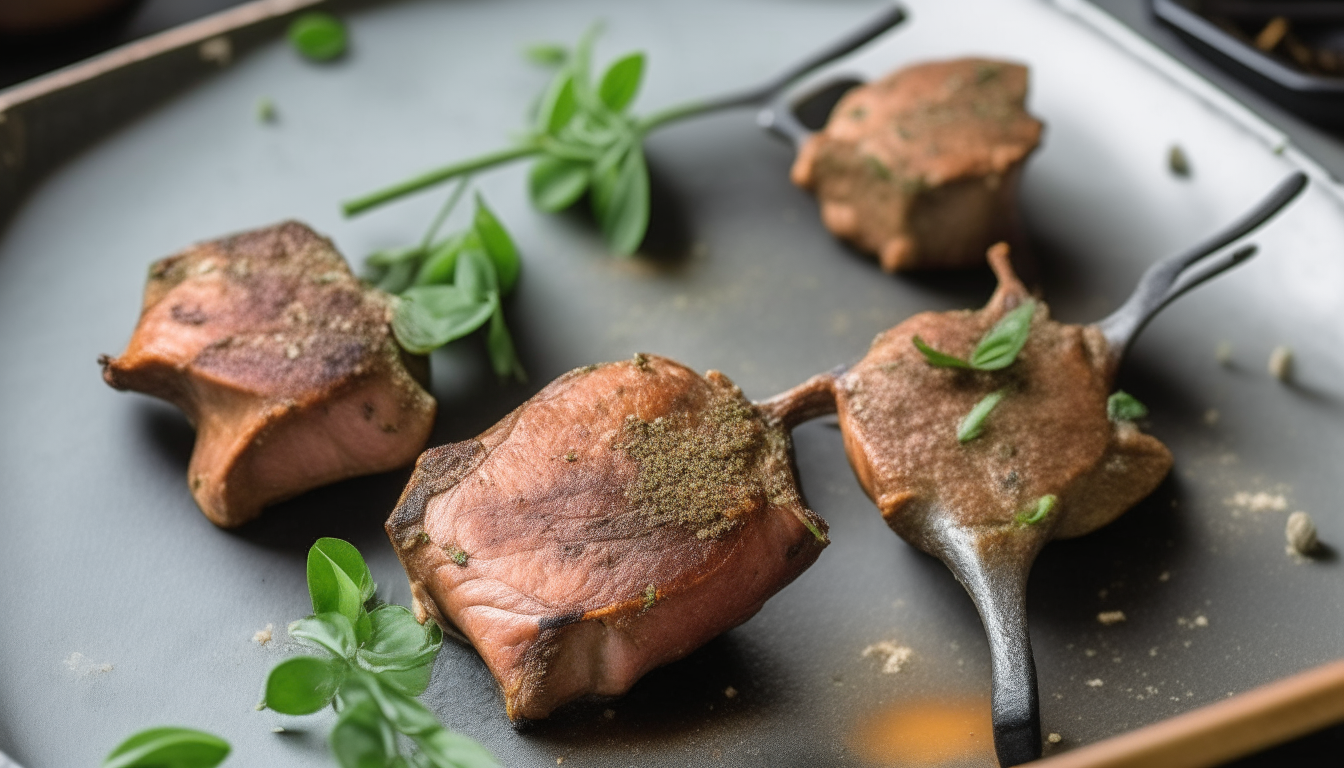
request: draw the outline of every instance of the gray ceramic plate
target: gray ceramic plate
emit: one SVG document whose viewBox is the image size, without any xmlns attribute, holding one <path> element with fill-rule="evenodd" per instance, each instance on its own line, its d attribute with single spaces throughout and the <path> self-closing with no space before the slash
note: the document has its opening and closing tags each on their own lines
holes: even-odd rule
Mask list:
<svg viewBox="0 0 1344 768">
<path fill-rule="evenodd" d="M 122 348 L 135 322 L 147 263 L 196 241 L 294 216 L 331 235 L 350 258 L 415 238 L 442 198 L 432 194 L 350 222 L 339 218 L 335 202 L 433 164 L 492 148 L 517 126 L 547 75 L 520 60 L 525 42 L 574 39 L 594 17 L 608 20 L 599 59 L 640 47 L 651 55 L 640 110 L 755 83 L 874 14 L 874 2 L 464 2 L 398 2 L 349 9 L 352 55 L 327 68 L 299 62 L 270 23 L 236 34 L 230 65 L 202 64 L 193 45 L 15 106 L 0 129 L 4 226 L 0 238 L 0 576 L 0 747 L 28 768 L 93 765 L 124 735 L 159 722 L 199 726 L 232 740 L 238 765 L 328 766 L 323 721 L 253 712 L 266 671 L 290 652 L 282 627 L 305 614 L 304 553 L 316 536 L 345 536 L 367 553 L 384 598 L 408 603 L 407 585 L 380 527 L 407 476 L 397 473 L 338 484 L 281 505 L 241 531 L 218 531 L 195 510 L 183 479 L 192 432 L 171 407 L 105 387 L 94 359 Z M 1120 384 L 1152 407 L 1151 428 L 1177 455 L 1174 473 L 1151 498 L 1103 531 L 1046 548 L 1033 574 L 1029 598 L 1046 730 L 1063 735 L 1063 747 L 1095 741 L 1344 655 L 1343 584 L 1336 559 L 1299 563 L 1284 553 L 1283 521 L 1296 508 L 1313 513 L 1327 542 L 1344 542 L 1337 463 L 1343 449 L 1344 217 L 1335 194 L 1319 182 L 1258 236 L 1260 257 L 1170 307 L 1137 343 Z M 979 306 L 992 288 L 988 273 L 890 277 L 825 234 L 810 198 L 786 182 L 791 153 L 737 112 L 670 128 L 649 140 L 657 212 L 644 258 L 612 259 L 583 216 L 542 216 L 525 204 L 522 167 L 483 176 L 480 185 L 521 243 L 527 267 L 510 315 L 532 385 L 497 387 L 474 340 L 435 356 L 434 390 L 442 405 L 435 444 L 475 435 L 563 370 L 644 350 L 726 372 L 758 399 L 861 355 L 874 334 L 919 310 Z M 835 429 L 812 422 L 795 433 L 802 482 L 813 507 L 830 521 L 833 546 L 756 617 L 683 661 L 650 675 L 621 700 L 577 706 L 521 732 L 508 725 L 490 675 L 469 648 L 447 645 L 426 698 L 447 724 L 485 742 L 506 765 L 918 765 L 908 712 L 921 701 L 959 701 L 987 712 L 988 658 L 973 606 L 943 567 L 890 534 L 851 476 Z M 973 53 L 1020 59 L 1033 66 L 1031 108 L 1048 123 L 1045 143 L 1025 174 L 1024 205 L 1046 297 L 1063 320 L 1092 321 L 1116 306 L 1145 266 L 1227 223 L 1300 162 L 1179 68 L 1079 17 L 1037 0 L 914 1 L 909 23 L 834 70 L 876 75 L 913 60 Z M 167 95 L 205 67 L 221 70 L 115 130 L 93 119 Z M 914 657 L 895 675 L 862 651 L 881 640 L 912 648 Z M 1278 343 L 1298 352 L 1294 383 L 1271 380 L 1265 361 Z M 1173 142 L 1183 145 L 1195 171 L 1189 180 L 1170 175 L 1165 156 Z M 972 735 L 972 766 L 992 761 L 986 729 Z M 258 124 L 254 105 L 265 96 L 277 104 L 278 124 Z M 78 153 L 52 137 L 99 137 Z M 1123 610 L 1127 622 L 1102 627 L 1098 611 Z M 1232 365 L 1214 362 L 1218 342 L 1231 343 Z M 263 647 L 252 636 L 271 624 L 278 640 Z"/>
</svg>

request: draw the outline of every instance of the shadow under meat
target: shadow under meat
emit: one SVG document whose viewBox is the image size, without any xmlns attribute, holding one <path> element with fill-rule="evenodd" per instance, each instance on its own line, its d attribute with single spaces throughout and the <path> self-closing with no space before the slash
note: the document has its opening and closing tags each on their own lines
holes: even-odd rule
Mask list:
<svg viewBox="0 0 1344 768">
<path fill-rule="evenodd" d="M 683 659 L 649 672 L 624 696 L 608 698 L 591 697 L 565 705 L 545 720 L 524 722 L 516 726 L 518 732 L 538 742 L 573 747 L 586 743 L 608 743 L 612 738 L 624 743 L 654 744 L 661 739 L 674 743 L 711 722 L 720 733 L 731 719 L 766 716 L 780 696 L 765 659 L 755 658 L 731 632 L 721 635 Z M 724 693 L 731 687 L 732 695 Z"/>
</svg>

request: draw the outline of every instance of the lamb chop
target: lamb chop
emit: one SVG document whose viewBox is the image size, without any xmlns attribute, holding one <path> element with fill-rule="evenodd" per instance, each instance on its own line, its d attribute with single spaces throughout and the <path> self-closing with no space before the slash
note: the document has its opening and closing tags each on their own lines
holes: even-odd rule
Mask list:
<svg viewBox="0 0 1344 768">
<path fill-rule="evenodd" d="M 989 249 L 989 261 L 1000 283 L 989 303 L 979 311 L 918 314 L 878 336 L 863 359 L 846 371 L 820 375 L 760 406 L 766 413 L 789 413 L 793 421 L 837 411 L 847 454 L 859 480 L 889 526 L 906 541 L 947 564 L 975 601 L 989 637 L 992 660 L 994 736 L 1000 763 L 1009 766 L 1037 758 L 1041 749 L 1037 690 L 1025 612 L 1025 586 L 1032 563 L 1047 541 L 1083 535 L 1107 524 L 1153 491 L 1173 464 L 1169 450 L 1134 425 L 1135 410 L 1121 393 L 1110 397 L 1116 372 L 1130 341 L 1159 309 L 1188 289 L 1252 256 L 1253 245 L 1200 262 L 1263 223 L 1301 191 L 1306 178 L 1296 173 L 1253 213 L 1229 230 L 1190 252 L 1150 267 L 1131 298 L 1116 313 L 1092 326 L 1067 325 L 1050 320 L 1048 308 L 1031 297 L 1012 271 L 1006 244 Z"/>
<path fill-rule="evenodd" d="M 435 401 L 426 391 L 427 359 L 406 354 L 395 342 L 390 327 L 391 297 L 360 284 L 332 244 L 301 223 L 291 221 L 194 246 L 151 266 L 139 323 L 124 354 L 100 359 L 105 381 L 116 389 L 138 391 L 168 400 L 183 410 L 198 432 L 187 475 L 192 494 L 207 518 L 221 527 L 236 527 L 256 517 L 266 505 L 343 478 L 389 470 L 410 463 L 427 441 L 435 415 Z"/>
<path fill-rule="evenodd" d="M 828 542 L 825 523 L 806 506 L 798 491 L 787 429 L 752 406 L 728 378 L 713 370 L 703 377 L 670 359 L 638 354 L 633 360 L 581 368 L 560 377 L 478 438 L 426 451 L 385 527 L 408 575 L 418 617 L 460 629 L 480 653 L 502 688 L 508 716 L 514 720 L 544 718 L 561 704 L 587 694 L 624 694 L 646 671 L 684 656 L 715 636 L 749 619 L 772 596 L 811 564 Z"/>
<path fill-rule="evenodd" d="M 1043 125 L 1025 111 L 1028 69 L 1018 64 L 975 58 L 911 65 L 878 81 L 849 90 L 837 104 L 823 130 L 802 140 L 790 175 L 795 184 L 813 192 L 820 201 L 822 221 L 829 230 L 864 251 L 877 255 L 883 271 L 980 265 L 989 244 L 1017 237 L 1016 196 L 1023 165 L 1039 141 Z M 767 112 L 767 121 L 779 117 Z"/>
</svg>

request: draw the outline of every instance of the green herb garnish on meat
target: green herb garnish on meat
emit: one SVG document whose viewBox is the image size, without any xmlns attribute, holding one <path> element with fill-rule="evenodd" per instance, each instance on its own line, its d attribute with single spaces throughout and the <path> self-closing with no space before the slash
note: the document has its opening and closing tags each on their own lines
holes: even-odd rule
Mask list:
<svg viewBox="0 0 1344 768">
<path fill-rule="evenodd" d="M 1113 422 L 1132 421 L 1148 416 L 1148 409 L 1139 401 L 1121 389 L 1110 395 L 1107 401 L 1107 416 Z"/>
<path fill-rule="evenodd" d="M 275 666 L 266 680 L 262 706 L 287 715 L 309 715 L 331 706 L 338 715 L 328 739 L 334 756 L 343 768 L 360 768 L 377 765 L 404 768 L 498 768 L 491 754 L 473 740 L 445 729 L 434 714 L 416 699 L 427 688 L 434 659 L 443 639 L 436 623 L 420 624 L 406 607 L 388 604 L 374 605 L 374 583 L 363 558 L 353 546 L 339 539 L 322 538 L 309 551 L 307 574 L 314 614 L 290 625 L 289 635 L 314 648 L 320 655 L 296 656 Z M 402 735 L 417 747 L 410 755 L 403 754 Z"/>
<path fill-rule="evenodd" d="M 988 371 L 1002 370 L 1014 362 L 1026 342 L 1030 332 L 1032 318 L 1037 304 L 1034 300 L 1028 299 L 1003 316 L 982 338 L 968 359 L 962 359 L 935 349 L 917 335 L 913 339 L 913 344 L 925 357 L 930 364 L 940 367 L 949 367 Z"/>
<path fill-rule="evenodd" d="M 977 403 L 958 425 L 957 438 L 959 442 L 965 443 L 975 439 L 982 434 L 986 421 L 990 413 L 1007 394 L 1007 389 L 1001 389 L 987 395 Z"/>
<path fill-rule="evenodd" d="M 1045 520 L 1057 505 L 1058 497 L 1052 494 L 1047 494 L 1036 500 L 1033 505 L 1018 512 L 1013 520 L 1020 525 L 1027 526 L 1035 525 Z"/>
</svg>

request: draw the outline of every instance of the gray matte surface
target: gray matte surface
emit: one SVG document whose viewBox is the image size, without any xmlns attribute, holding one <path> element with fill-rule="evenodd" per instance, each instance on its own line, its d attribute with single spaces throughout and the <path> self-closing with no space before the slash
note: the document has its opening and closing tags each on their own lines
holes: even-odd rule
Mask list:
<svg viewBox="0 0 1344 768">
<path fill-rule="evenodd" d="M 352 16 L 353 55 L 336 67 L 307 67 L 277 42 L 69 161 L 18 206 L 0 237 L 0 393 L 0 649 L 0 747 L 28 768 L 95 764 L 122 737 L 149 724 L 181 723 L 217 732 L 233 742 L 238 765 L 328 765 L 321 722 L 252 712 L 267 669 L 289 652 L 282 627 L 307 612 L 302 559 L 314 537 L 345 536 L 366 551 L 385 598 L 408 603 L 406 583 L 380 528 L 406 477 L 400 473 L 342 483 L 276 507 L 239 532 L 217 531 L 194 508 L 183 479 L 192 433 L 171 407 L 108 389 L 97 376 L 96 354 L 119 351 L 134 325 L 147 263 L 194 241 L 295 216 L 332 235 L 349 258 L 416 239 L 441 198 L 433 194 L 350 222 L 339 219 L 334 203 L 432 164 L 492 148 L 517 125 L 546 76 L 518 59 L 519 45 L 541 39 L 572 40 L 594 16 L 609 20 L 599 60 L 639 46 L 651 53 L 641 111 L 756 81 L 872 14 L 872 2 L 545 3 L 394 3 Z M 1343 591 L 1337 559 L 1301 564 L 1284 555 L 1283 522 L 1293 508 L 1312 512 L 1326 542 L 1344 542 L 1335 466 L 1342 444 L 1344 217 L 1336 200 L 1314 188 L 1256 240 L 1264 250 L 1254 262 L 1190 295 L 1157 319 L 1134 348 L 1120 385 L 1152 406 L 1151 428 L 1177 455 L 1177 470 L 1155 495 L 1106 530 L 1045 549 L 1028 590 L 1046 730 L 1082 744 L 1177 713 L 1344 654 Z M 578 365 L 647 350 L 727 373 L 758 399 L 861 355 L 872 335 L 916 311 L 980 305 L 992 288 L 987 274 L 890 278 L 825 234 L 810 198 L 786 183 L 791 151 L 759 133 L 746 113 L 672 127 L 650 139 L 656 211 L 646 259 L 612 260 L 583 216 L 542 216 L 525 204 L 522 167 L 482 177 L 481 186 L 526 253 L 525 275 L 509 312 L 532 384 L 497 388 L 474 340 L 435 357 L 436 444 L 476 434 L 553 377 Z M 971 603 L 943 567 L 892 536 L 851 477 L 835 429 L 813 422 L 795 433 L 802 482 L 813 507 L 831 522 L 833 547 L 754 619 L 682 662 L 649 675 L 624 700 L 582 706 L 520 732 L 507 725 L 493 681 L 470 649 L 445 647 L 427 699 L 448 724 L 484 741 L 508 766 L 539 765 L 861 765 L 852 734 L 887 708 L 924 697 L 987 695 L 987 648 Z M 1144 266 L 1231 220 L 1287 171 L 1287 164 L 1232 124 L 1074 21 L 1037 2 L 928 2 L 913 3 L 913 21 L 839 70 L 881 73 L 913 59 L 973 53 L 1015 57 L 1033 65 L 1032 109 L 1048 123 L 1045 146 L 1027 169 L 1024 204 L 1046 297 L 1063 320 L 1096 320 L 1123 299 Z M 881 639 L 912 647 L 916 655 L 903 672 L 886 676 L 861 650 Z M 1296 384 L 1280 385 L 1263 372 L 1270 348 L 1283 342 L 1298 351 Z M 1239 492 L 1283 495 L 1286 509 L 1250 513 L 1228 502 Z M 1173 141 L 1184 145 L 1196 171 L 1189 181 L 1168 174 L 1164 154 Z M 253 105 L 263 95 L 276 101 L 279 124 L 257 124 Z M 1212 359 L 1216 342 L 1232 342 L 1235 365 L 1222 369 Z M 1100 610 L 1124 610 L 1125 624 L 1099 626 Z M 270 623 L 278 640 L 262 648 L 250 638 Z"/>
</svg>

